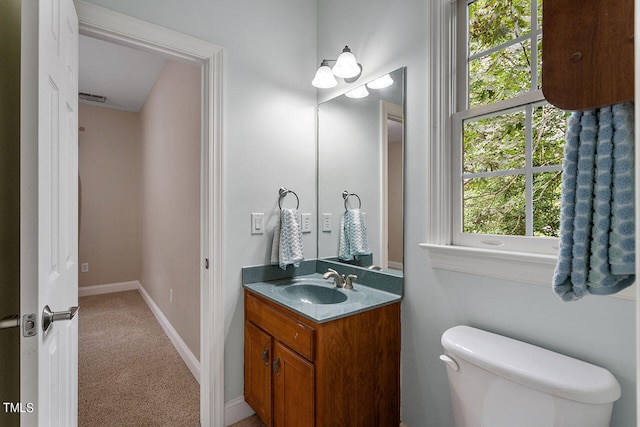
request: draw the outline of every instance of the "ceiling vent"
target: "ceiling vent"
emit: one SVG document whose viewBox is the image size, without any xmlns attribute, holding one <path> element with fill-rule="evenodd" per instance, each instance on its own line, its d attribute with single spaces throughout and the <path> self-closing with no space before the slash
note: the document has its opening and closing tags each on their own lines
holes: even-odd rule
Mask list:
<svg viewBox="0 0 640 427">
<path fill-rule="evenodd" d="M 80 92 L 79 95 L 79 99 L 87 101 L 102 103 L 105 103 L 107 97 L 103 96 Z"/>
</svg>

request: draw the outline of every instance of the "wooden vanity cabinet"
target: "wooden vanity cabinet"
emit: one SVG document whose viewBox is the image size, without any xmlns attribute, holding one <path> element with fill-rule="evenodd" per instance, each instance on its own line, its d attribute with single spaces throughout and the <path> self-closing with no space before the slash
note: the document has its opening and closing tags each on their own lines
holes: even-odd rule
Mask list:
<svg viewBox="0 0 640 427">
<path fill-rule="evenodd" d="M 397 426 L 400 422 L 400 389 L 399 378 L 400 356 L 400 302 L 323 323 L 316 323 L 249 290 L 245 290 L 245 399 L 267 426 L 273 427 Z"/>
</svg>

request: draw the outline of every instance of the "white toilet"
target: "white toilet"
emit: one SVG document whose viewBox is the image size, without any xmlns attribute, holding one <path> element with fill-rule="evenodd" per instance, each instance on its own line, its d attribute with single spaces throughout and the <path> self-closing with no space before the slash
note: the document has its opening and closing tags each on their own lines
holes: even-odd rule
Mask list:
<svg viewBox="0 0 640 427">
<path fill-rule="evenodd" d="M 621 395 L 620 385 L 613 375 L 606 369 L 535 346 L 468 326 L 457 326 L 445 331 L 441 340 L 446 353 L 439 358 L 446 362 L 456 427 L 602 427 L 610 425 L 613 404 Z"/>
</svg>

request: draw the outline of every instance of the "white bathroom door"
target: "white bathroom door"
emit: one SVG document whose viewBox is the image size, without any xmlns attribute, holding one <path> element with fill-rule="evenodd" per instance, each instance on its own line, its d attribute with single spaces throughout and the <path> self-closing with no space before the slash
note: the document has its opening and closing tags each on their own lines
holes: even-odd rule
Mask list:
<svg viewBox="0 0 640 427">
<path fill-rule="evenodd" d="M 77 303 L 78 170 L 77 166 L 78 42 L 78 20 L 72 0 L 23 0 L 21 22 L 21 88 L 20 271 L 22 337 L 20 344 L 21 359 L 20 410 L 21 426 L 49 426 L 72 427 L 77 425 L 77 362 L 78 322 L 74 309 Z M 53 322 L 45 329 L 45 306 L 54 311 Z"/>
</svg>

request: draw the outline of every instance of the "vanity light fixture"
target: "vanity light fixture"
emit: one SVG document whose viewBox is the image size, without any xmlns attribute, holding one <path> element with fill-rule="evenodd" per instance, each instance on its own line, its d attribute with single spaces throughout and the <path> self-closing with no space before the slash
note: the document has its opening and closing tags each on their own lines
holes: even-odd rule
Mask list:
<svg viewBox="0 0 640 427">
<path fill-rule="evenodd" d="M 319 88 L 330 88 L 337 85 L 336 77 L 342 78 L 348 83 L 353 83 L 359 78 L 362 72 L 362 67 L 358 62 L 348 46 L 345 47 L 337 60 L 327 59 L 323 59 L 320 66 L 316 72 L 312 85 Z M 329 62 L 336 62 L 333 68 L 329 67 Z"/>
<path fill-rule="evenodd" d="M 370 94 L 369 93 L 365 85 L 362 85 L 357 88 L 352 90 L 345 93 L 345 97 L 346 96 L 350 98 L 362 98 L 366 97 Z"/>
<path fill-rule="evenodd" d="M 391 86 L 394 82 L 392 78 L 391 78 L 389 74 L 387 74 L 383 76 L 372 81 L 368 83 L 367 84 L 366 86 L 371 89 L 382 89 Z"/>
<path fill-rule="evenodd" d="M 312 85 L 318 88 L 331 88 L 337 86 L 337 81 L 331 69 L 328 64 L 328 60 L 323 60 L 320 67 L 318 69 L 312 82 Z"/>
</svg>

